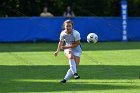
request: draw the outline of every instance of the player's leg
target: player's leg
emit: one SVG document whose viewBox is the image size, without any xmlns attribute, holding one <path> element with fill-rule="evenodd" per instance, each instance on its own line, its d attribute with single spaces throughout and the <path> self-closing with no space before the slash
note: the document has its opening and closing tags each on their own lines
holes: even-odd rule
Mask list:
<svg viewBox="0 0 140 93">
<path fill-rule="evenodd" d="M 76 64 L 75 59 L 74 61 L 74 56 L 72 52 L 73 51 L 67 51 L 65 54 L 66 56 L 69 61 L 70 68 L 73 74 L 77 73 Z"/>
<path fill-rule="evenodd" d="M 74 56 L 74 59 L 76 63 L 77 68 L 80 62 L 80 57 L 76 56 Z"/>
<path fill-rule="evenodd" d="M 68 70 L 63 80 L 59 82 L 63 83 L 67 83 L 65 82 L 71 78 L 73 74 L 71 70 L 72 69 L 68 69 Z"/>
<path fill-rule="evenodd" d="M 71 70 L 72 69 L 68 69 L 68 70 L 64 78 L 65 80 L 69 80 L 72 76 L 73 74 Z"/>
<path fill-rule="evenodd" d="M 69 61 L 70 68 L 67 72 L 67 73 L 64 78 L 61 82 L 62 83 L 66 83 L 66 81 L 70 79 L 72 75 L 78 74 L 77 73 L 76 64 L 74 59 L 74 55 L 73 55 L 72 51 L 68 50 L 65 50 L 65 55 Z"/>
<path fill-rule="evenodd" d="M 74 59 L 76 63 L 77 66 L 77 68 L 80 62 L 80 57 L 82 53 L 82 51 L 81 46 L 80 48 L 73 51 Z"/>
<path fill-rule="evenodd" d="M 78 66 L 80 62 L 80 57 L 78 56 L 74 56 L 74 59 L 76 63 L 76 67 L 78 70 Z M 80 77 L 76 72 L 76 76 L 75 74 L 74 77 L 75 79 L 79 79 Z"/>
<path fill-rule="evenodd" d="M 76 63 L 76 67 L 78 70 L 78 66 L 80 62 L 80 57 L 82 53 L 82 50 L 80 48 L 77 50 L 73 51 L 74 59 Z M 75 79 L 79 79 L 80 77 L 76 72 L 76 76 L 75 74 L 74 77 Z"/>
<path fill-rule="evenodd" d="M 75 79 L 79 79 L 80 77 L 77 73 L 77 67 L 80 61 L 80 57 L 74 56 L 72 52 L 71 51 L 67 54 L 66 55 L 69 60 L 70 68 L 73 74 Z M 72 74 L 71 75 L 72 77 Z"/>
</svg>

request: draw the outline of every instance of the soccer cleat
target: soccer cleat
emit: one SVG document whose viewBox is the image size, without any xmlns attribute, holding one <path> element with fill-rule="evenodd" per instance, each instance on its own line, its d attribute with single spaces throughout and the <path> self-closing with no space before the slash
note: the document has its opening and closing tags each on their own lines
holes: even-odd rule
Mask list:
<svg viewBox="0 0 140 93">
<path fill-rule="evenodd" d="M 81 77 L 76 73 L 75 72 L 74 77 L 75 79 L 79 79 Z"/>
<path fill-rule="evenodd" d="M 59 82 L 63 84 L 66 83 L 66 80 L 64 79 Z"/>
</svg>

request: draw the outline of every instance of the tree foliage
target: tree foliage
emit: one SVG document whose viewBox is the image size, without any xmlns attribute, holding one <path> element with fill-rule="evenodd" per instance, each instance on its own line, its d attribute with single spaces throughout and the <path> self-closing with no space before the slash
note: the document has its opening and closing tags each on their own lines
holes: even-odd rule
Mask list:
<svg viewBox="0 0 140 93">
<path fill-rule="evenodd" d="M 48 7 L 49 12 L 50 12 L 56 16 L 62 16 L 64 11 L 65 11 L 66 7 L 66 6 L 70 5 L 71 6 L 73 10 L 77 17 L 78 16 L 120 16 L 120 1 L 122 0 L 3 0 L 2 2 L 1 0 L 0 6 L 1 10 L 0 11 L 0 16 L 3 17 L 8 16 L 12 17 L 23 16 L 39 16 L 42 11 L 43 7 L 46 6 Z M 128 15 L 131 16 L 140 16 L 140 10 L 139 12 L 140 6 L 140 0 L 127 0 L 128 2 Z"/>
</svg>

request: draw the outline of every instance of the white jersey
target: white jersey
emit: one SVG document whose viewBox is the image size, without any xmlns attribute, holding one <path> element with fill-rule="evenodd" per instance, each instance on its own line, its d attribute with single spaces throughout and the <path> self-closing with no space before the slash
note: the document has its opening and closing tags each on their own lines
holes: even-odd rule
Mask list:
<svg viewBox="0 0 140 93">
<path fill-rule="evenodd" d="M 60 41 L 64 41 L 66 46 L 72 45 L 75 41 L 77 41 L 81 39 L 80 34 L 79 32 L 73 29 L 71 34 L 67 34 L 66 31 L 67 30 L 63 30 L 60 35 Z M 73 48 L 71 49 L 74 54 L 76 54 L 76 55 L 77 56 L 81 56 L 79 55 L 77 55 L 77 54 L 78 53 L 82 54 L 80 53 L 82 52 L 81 45 L 79 45 L 75 48 Z M 68 49 L 64 50 L 65 51 Z"/>
</svg>

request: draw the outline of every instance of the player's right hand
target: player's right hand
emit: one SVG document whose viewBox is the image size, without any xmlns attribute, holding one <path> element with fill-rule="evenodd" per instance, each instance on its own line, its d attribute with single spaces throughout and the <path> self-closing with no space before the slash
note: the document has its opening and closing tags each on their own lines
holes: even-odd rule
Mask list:
<svg viewBox="0 0 140 93">
<path fill-rule="evenodd" d="M 57 51 L 55 52 L 54 53 L 55 58 L 58 54 L 58 51 Z"/>
</svg>

